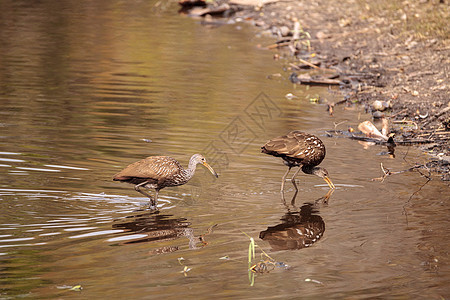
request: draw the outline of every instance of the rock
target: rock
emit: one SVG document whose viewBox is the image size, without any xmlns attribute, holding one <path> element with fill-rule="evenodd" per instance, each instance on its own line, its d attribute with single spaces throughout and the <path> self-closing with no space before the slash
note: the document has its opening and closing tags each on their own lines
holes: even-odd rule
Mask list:
<svg viewBox="0 0 450 300">
<path fill-rule="evenodd" d="M 389 108 L 392 108 L 392 104 L 391 101 L 385 101 L 375 100 L 372 104 L 371 106 L 373 110 L 379 111 L 383 111 Z"/>
<path fill-rule="evenodd" d="M 290 29 L 286 26 L 281 26 L 280 29 L 280 33 L 282 37 L 284 37 L 289 36 L 291 32 L 290 33 Z"/>
<path fill-rule="evenodd" d="M 190 8 L 190 7 L 199 6 L 205 7 L 207 5 L 205 0 L 181 0 L 177 3 L 183 7 Z"/>
<path fill-rule="evenodd" d="M 384 118 L 385 116 L 386 115 L 382 112 L 377 110 L 378 111 L 374 111 L 372 115 L 374 119 Z"/>
</svg>

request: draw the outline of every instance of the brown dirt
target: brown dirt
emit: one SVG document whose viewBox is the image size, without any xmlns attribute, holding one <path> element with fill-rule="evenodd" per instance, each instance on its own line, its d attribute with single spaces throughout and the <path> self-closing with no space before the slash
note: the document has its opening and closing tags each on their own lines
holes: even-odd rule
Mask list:
<svg viewBox="0 0 450 300">
<path fill-rule="evenodd" d="M 339 81 L 344 101 L 329 104 L 332 109 L 334 105 L 352 105 L 359 103 L 366 106 L 366 109 L 389 119 L 391 132 L 395 133 L 394 140 L 399 143 L 417 145 L 430 154 L 433 170 L 443 174 L 443 180 L 450 180 L 449 172 L 450 168 L 450 98 L 448 74 L 450 69 L 449 6 L 445 0 L 392 1 L 344 0 L 338 2 L 331 0 L 274 0 L 270 1 L 244 0 L 225 0 L 221 1 L 208 1 L 208 7 L 200 14 L 224 17 L 237 21 L 243 20 L 251 23 L 260 28 L 260 33 L 276 35 L 279 42 L 272 47 L 280 50 L 274 57 L 283 56 L 291 62 L 290 67 L 292 72 L 297 72 L 290 78 L 295 82 L 297 74 L 305 73 L 326 76 Z M 376 100 L 390 102 L 392 107 L 385 111 L 376 113 L 371 104 Z M 301 25 L 300 38 L 297 42 L 291 40 L 296 21 Z M 309 62 L 319 67 L 307 71 Z"/>
</svg>

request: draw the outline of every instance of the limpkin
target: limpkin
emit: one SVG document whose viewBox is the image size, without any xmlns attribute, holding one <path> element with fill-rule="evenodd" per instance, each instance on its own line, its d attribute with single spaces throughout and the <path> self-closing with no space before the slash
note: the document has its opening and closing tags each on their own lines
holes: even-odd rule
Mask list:
<svg viewBox="0 0 450 300">
<path fill-rule="evenodd" d="M 307 174 L 310 174 L 318 176 L 324 179 L 332 190 L 336 187 L 329 178 L 327 170 L 318 166 L 325 157 L 326 153 L 325 147 L 322 141 L 316 136 L 296 130 L 297 131 L 292 131 L 285 135 L 269 140 L 265 145 L 261 147 L 263 153 L 282 158 L 284 163 L 288 168 L 282 179 L 281 192 L 283 192 L 286 178 L 292 167 L 300 167 L 294 174 L 291 180 L 296 190 L 298 190 L 297 186 L 295 182 L 295 178 L 300 170 Z"/>
<path fill-rule="evenodd" d="M 208 163 L 207 164 L 205 157 L 200 154 L 194 154 L 190 159 L 187 169 L 184 169 L 178 161 L 168 156 L 151 156 L 131 164 L 115 175 L 112 180 L 117 181 L 126 182 L 135 185 L 135 190 L 149 198 L 151 207 L 157 208 L 156 207 L 159 192 L 162 188 L 182 185 L 188 182 L 193 176 L 195 172 L 197 163 L 203 164 L 217 179 L 218 175 Z M 155 199 L 150 194 L 140 188 L 155 189 Z"/>
</svg>

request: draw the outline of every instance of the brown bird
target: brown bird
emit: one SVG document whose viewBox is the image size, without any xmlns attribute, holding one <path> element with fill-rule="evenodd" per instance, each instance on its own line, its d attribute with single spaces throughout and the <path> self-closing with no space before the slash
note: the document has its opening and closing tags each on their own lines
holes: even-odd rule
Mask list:
<svg viewBox="0 0 450 300">
<path fill-rule="evenodd" d="M 196 169 L 196 165 L 200 163 L 207 167 L 212 174 L 217 178 L 218 176 L 211 166 L 207 163 L 205 158 L 200 154 L 194 154 L 190 159 L 187 169 L 184 169 L 178 161 L 168 156 L 151 156 L 131 164 L 115 175 L 112 180 L 117 181 L 126 182 L 135 185 L 135 190 L 149 198 L 151 203 L 151 207 L 156 207 L 159 190 L 164 189 L 162 188 L 182 185 L 188 182 L 193 176 Z M 155 198 L 142 189 L 141 187 L 148 189 L 155 189 Z"/>
<path fill-rule="evenodd" d="M 284 163 L 289 168 L 282 178 L 281 192 L 283 192 L 286 178 L 292 167 L 300 167 L 293 176 L 291 180 L 297 191 L 298 189 L 295 181 L 295 177 L 301 169 L 304 173 L 318 176 L 322 178 L 326 181 L 330 188 L 334 189 L 335 187 L 331 180 L 329 179 L 327 170 L 318 166 L 325 157 L 326 153 L 325 147 L 322 141 L 317 137 L 313 135 L 299 131 L 291 131 L 286 135 L 278 137 L 268 141 L 265 145 L 261 147 L 263 153 L 282 158 Z"/>
</svg>

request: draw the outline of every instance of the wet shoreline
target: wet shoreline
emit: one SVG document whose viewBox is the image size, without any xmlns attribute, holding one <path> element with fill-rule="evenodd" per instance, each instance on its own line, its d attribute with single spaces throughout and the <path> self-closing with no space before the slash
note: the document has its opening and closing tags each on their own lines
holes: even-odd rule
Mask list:
<svg viewBox="0 0 450 300">
<path fill-rule="evenodd" d="M 260 1 L 255 6 L 253 1 L 216 1 L 205 6 L 199 0 L 192 6 L 185 6 L 181 11 L 191 16 L 202 18 L 202 24 L 211 26 L 244 21 L 255 26 L 258 34 L 276 37 L 276 43 L 261 46 L 274 51 L 274 59 L 283 59 L 286 75 L 293 84 L 338 86 L 342 96 L 340 101 L 327 103 L 329 115 L 338 114 L 341 107 L 362 106 L 360 109 L 372 114 L 374 122 L 384 118 L 389 121 L 389 131 L 397 143 L 415 146 L 427 153 L 432 171 L 442 175 L 443 180 L 450 181 L 450 151 L 448 146 L 450 138 L 450 110 L 448 78 L 445 70 L 449 68 L 449 43 L 446 26 L 439 23 L 444 21 L 428 12 L 432 9 L 442 9 L 441 18 L 446 16 L 445 4 L 436 1 L 422 4 L 407 3 L 396 10 L 388 6 L 347 1 L 341 3 L 337 9 L 325 1 L 312 2 L 296 1 Z M 415 25 L 433 17 L 434 31 L 429 32 Z"/>
</svg>

